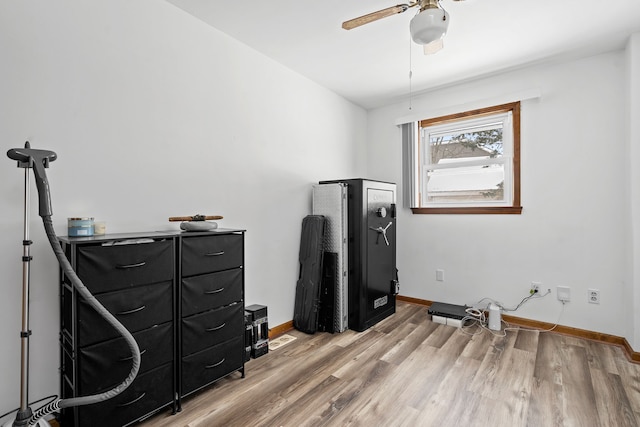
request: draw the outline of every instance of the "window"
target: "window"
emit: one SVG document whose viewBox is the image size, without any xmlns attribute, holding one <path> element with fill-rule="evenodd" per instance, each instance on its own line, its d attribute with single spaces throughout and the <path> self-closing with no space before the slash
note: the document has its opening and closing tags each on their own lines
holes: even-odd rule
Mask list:
<svg viewBox="0 0 640 427">
<path fill-rule="evenodd" d="M 413 213 L 498 213 L 521 214 L 520 197 L 520 103 L 516 102 L 433 119 L 423 120 L 418 123 L 417 136 L 414 143 L 417 147 L 414 177 L 417 194 L 416 206 L 412 206 Z"/>
</svg>

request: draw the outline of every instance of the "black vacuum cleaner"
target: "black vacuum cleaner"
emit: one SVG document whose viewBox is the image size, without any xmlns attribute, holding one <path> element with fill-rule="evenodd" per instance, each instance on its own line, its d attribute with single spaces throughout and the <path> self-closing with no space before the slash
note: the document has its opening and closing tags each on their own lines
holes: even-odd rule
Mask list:
<svg viewBox="0 0 640 427">
<path fill-rule="evenodd" d="M 75 272 L 64 254 L 53 227 L 50 191 L 45 169 L 58 157 L 54 151 L 33 149 L 27 141 L 24 148 L 11 149 L 6 153 L 9 158 L 18 162 L 18 167 L 25 169 L 24 224 L 23 254 L 22 258 L 23 268 L 22 295 L 22 328 L 20 333 L 21 347 L 20 404 L 15 420 L 3 427 L 39 426 L 44 427 L 50 425 L 42 418 L 63 408 L 92 404 L 107 400 L 120 394 L 134 381 L 140 366 L 140 353 L 138 345 L 131 334 L 87 289 Z M 32 332 L 29 328 L 29 306 L 30 266 L 31 261 L 30 248 L 33 242 L 29 239 L 30 197 L 30 178 L 29 169 L 33 169 L 38 193 L 39 210 L 49 242 L 63 271 L 81 296 L 125 338 L 132 354 L 132 367 L 130 373 L 122 383 L 110 390 L 98 394 L 67 399 L 57 399 L 34 412 L 31 408 L 28 399 L 29 355 L 29 338 Z"/>
</svg>

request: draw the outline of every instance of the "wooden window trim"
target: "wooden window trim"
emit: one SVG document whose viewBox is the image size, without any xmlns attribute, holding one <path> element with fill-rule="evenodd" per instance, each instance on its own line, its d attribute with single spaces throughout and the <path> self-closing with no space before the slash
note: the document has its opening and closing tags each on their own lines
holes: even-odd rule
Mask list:
<svg viewBox="0 0 640 427">
<path fill-rule="evenodd" d="M 510 103 L 452 114 L 445 116 L 422 120 L 418 123 L 420 127 L 432 126 L 436 124 L 441 124 L 456 121 L 470 117 L 476 117 L 493 114 L 512 112 L 513 134 L 513 204 L 509 206 L 493 207 L 489 206 L 479 207 L 427 207 L 411 208 L 413 214 L 521 214 L 522 211 L 520 189 L 521 191 L 520 176 L 520 136 L 521 130 L 520 107 L 520 101 Z"/>
<path fill-rule="evenodd" d="M 499 207 L 444 207 L 422 208 L 411 208 L 413 214 L 521 214 L 522 210 L 521 206 L 503 206 Z"/>
</svg>

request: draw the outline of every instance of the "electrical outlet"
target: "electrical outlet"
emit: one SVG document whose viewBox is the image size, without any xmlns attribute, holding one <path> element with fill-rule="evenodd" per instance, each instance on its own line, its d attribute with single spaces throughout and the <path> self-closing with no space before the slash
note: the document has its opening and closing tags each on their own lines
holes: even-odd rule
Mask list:
<svg viewBox="0 0 640 427">
<path fill-rule="evenodd" d="M 436 272 L 436 280 L 439 281 L 444 281 L 444 270 L 442 269 L 437 269 Z"/>
<path fill-rule="evenodd" d="M 557 296 L 558 300 L 565 302 L 569 302 L 570 300 L 570 288 L 566 286 L 557 286 Z"/>
<path fill-rule="evenodd" d="M 588 302 L 594 304 L 599 304 L 600 302 L 600 291 L 596 289 L 588 289 Z"/>
<path fill-rule="evenodd" d="M 531 284 L 530 291 L 530 295 L 533 295 L 540 292 L 540 286 L 543 284 L 540 282 L 532 281 Z"/>
</svg>

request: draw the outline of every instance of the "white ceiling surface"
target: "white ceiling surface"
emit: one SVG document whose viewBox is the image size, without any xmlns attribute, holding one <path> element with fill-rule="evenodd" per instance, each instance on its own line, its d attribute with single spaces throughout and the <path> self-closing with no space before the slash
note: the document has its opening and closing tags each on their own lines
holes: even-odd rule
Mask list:
<svg viewBox="0 0 640 427">
<path fill-rule="evenodd" d="M 397 4 L 397 0 L 246 0 L 242 1 L 182 0 L 166 0 L 187 12 L 267 56 L 367 109 L 409 99 L 410 87 L 413 94 L 461 81 L 541 61 L 580 57 L 623 48 L 629 35 L 640 30 L 640 0 L 567 0 L 545 1 L 519 0 L 470 0 L 462 1 L 442 0 L 441 4 L 450 16 L 449 30 L 444 40 L 444 49 L 434 55 L 424 55 L 420 46 L 410 42 L 409 21 L 417 11 L 417 7 L 349 31 L 340 28 L 343 21 Z"/>
</svg>

